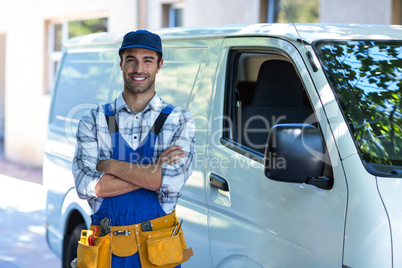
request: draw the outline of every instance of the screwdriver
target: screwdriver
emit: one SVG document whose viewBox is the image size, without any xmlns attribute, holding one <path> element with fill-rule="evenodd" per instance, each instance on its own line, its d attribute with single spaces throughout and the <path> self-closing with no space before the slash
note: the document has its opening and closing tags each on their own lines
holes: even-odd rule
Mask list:
<svg viewBox="0 0 402 268">
<path fill-rule="evenodd" d="M 181 219 L 180 226 L 178 222 L 174 229 L 171 235 L 172 237 L 177 234 L 178 234 L 182 224 L 183 220 L 182 221 Z"/>
<path fill-rule="evenodd" d="M 99 227 L 95 226 L 95 229 L 93 234 L 88 237 L 88 242 L 89 246 L 94 246 L 95 244 L 95 235 L 97 231 L 97 228 Z"/>
</svg>

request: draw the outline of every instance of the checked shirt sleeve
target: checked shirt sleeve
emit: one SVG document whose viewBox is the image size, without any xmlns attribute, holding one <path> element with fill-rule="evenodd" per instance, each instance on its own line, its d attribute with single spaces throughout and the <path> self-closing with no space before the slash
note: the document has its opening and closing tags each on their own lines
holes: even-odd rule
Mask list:
<svg viewBox="0 0 402 268">
<path fill-rule="evenodd" d="M 192 173 L 192 164 L 195 151 L 194 147 L 195 139 L 195 122 L 191 114 L 184 110 L 179 119 L 179 126 L 174 134 L 169 147 L 175 145 L 181 146 L 183 150 L 187 152 L 186 156 L 177 163 L 173 165 L 163 164 L 162 169 L 162 183 L 158 193 L 161 204 L 166 213 L 169 213 L 173 211 L 179 197 L 180 197 L 182 188 Z"/>
<path fill-rule="evenodd" d="M 91 199 L 96 199 L 95 192 L 95 187 L 98 182 L 104 173 L 96 171 L 96 167 L 99 159 L 96 120 L 96 110 L 92 110 L 84 115 L 80 121 L 77 131 L 76 137 L 77 141 L 75 153 L 73 160 L 72 172 L 73 172 L 76 188 L 78 195 L 81 199 L 87 199 L 90 203 Z"/>
</svg>

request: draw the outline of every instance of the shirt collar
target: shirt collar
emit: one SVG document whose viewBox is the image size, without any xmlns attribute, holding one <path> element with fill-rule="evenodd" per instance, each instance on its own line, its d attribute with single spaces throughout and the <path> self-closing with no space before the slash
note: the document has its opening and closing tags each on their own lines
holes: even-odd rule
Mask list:
<svg viewBox="0 0 402 268">
<path fill-rule="evenodd" d="M 165 105 L 165 103 L 159 96 L 155 91 L 155 95 L 154 96 L 148 104 L 144 110 L 147 110 L 145 109 L 149 108 L 156 112 L 160 112 Z"/>
<path fill-rule="evenodd" d="M 160 112 L 165 105 L 165 103 L 159 96 L 155 91 L 154 97 L 149 101 L 149 102 L 144 109 L 143 112 L 145 112 L 149 110 L 152 110 L 156 112 Z M 117 114 L 122 109 L 126 109 L 126 111 L 131 111 L 128 106 L 124 99 L 123 95 L 123 91 L 118 97 L 116 100 L 116 110 Z"/>
</svg>

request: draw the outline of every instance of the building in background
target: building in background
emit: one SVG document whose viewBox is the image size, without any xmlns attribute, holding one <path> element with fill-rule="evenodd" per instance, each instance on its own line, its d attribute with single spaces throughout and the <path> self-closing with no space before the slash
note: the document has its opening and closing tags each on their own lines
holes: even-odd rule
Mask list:
<svg viewBox="0 0 402 268">
<path fill-rule="evenodd" d="M 334 1 L 328 0 L 320 0 L 320 22 L 327 23 L 356 23 L 391 24 L 398 25 L 402 25 L 402 0 L 357 0 L 353 1 L 349 0 L 338 0 Z"/>
<path fill-rule="evenodd" d="M 67 39 L 79 35 L 98 32 L 125 32 L 138 29 L 155 29 L 165 27 L 188 27 L 227 24 L 247 24 L 265 22 L 324 22 L 402 24 L 402 0 L 339 0 L 335 1 L 331 0 L 204 0 L 83 0 L 0 0 L 0 142 L 4 141 L 6 158 L 18 162 L 40 167 L 42 163 L 50 98 L 56 67 L 61 57 L 61 51 L 63 44 Z"/>
</svg>

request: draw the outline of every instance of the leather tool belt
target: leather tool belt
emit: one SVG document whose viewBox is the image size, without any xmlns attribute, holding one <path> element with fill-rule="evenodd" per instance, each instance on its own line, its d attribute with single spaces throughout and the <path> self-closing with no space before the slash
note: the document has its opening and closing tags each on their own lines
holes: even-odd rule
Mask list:
<svg viewBox="0 0 402 268">
<path fill-rule="evenodd" d="M 179 223 L 174 211 L 173 213 L 142 223 L 124 226 L 110 226 L 111 232 L 104 236 L 99 236 L 100 227 L 95 234 L 95 245 L 91 246 L 78 242 L 77 257 L 77 268 L 107 268 L 111 267 L 111 262 L 112 254 L 121 257 L 127 257 L 139 252 L 140 261 L 143 268 L 154 268 L 152 267 L 172 268 L 188 260 L 193 254 L 192 248 L 187 247 L 182 227 L 178 233 L 174 232 Z M 89 228 L 94 231 L 96 226 L 92 225 Z M 150 231 L 145 231 L 144 229 L 148 230 L 153 229 Z"/>
</svg>

